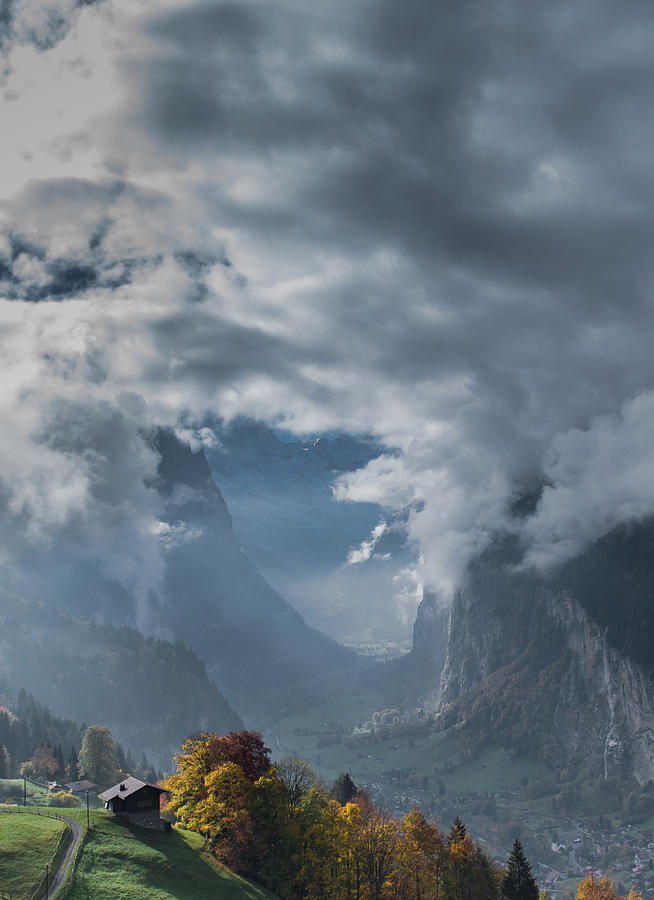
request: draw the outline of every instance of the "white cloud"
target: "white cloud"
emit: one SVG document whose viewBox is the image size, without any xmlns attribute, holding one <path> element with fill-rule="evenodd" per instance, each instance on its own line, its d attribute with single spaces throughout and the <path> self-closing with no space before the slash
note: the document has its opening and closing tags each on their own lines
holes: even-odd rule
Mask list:
<svg viewBox="0 0 654 900">
<path fill-rule="evenodd" d="M 376 545 L 387 530 L 387 523 L 381 522 L 372 530 L 369 540 L 363 541 L 359 547 L 351 550 L 348 555 L 346 561 L 346 565 L 355 565 L 366 562 L 371 558 L 375 550 Z"/>
<path fill-rule="evenodd" d="M 159 540 L 166 551 L 169 551 L 199 538 L 203 533 L 201 529 L 184 522 L 169 523 L 159 521 L 156 525 L 154 530 Z"/>
<path fill-rule="evenodd" d="M 529 564 L 552 565 L 621 521 L 651 514 L 647 421 L 654 374 L 651 246 L 652 128 L 647 116 L 653 63 L 642 51 L 641 11 L 599 16 L 558 3 L 543 16 L 517 4 L 482 30 L 466 8 L 340 1 L 323 8 L 286 0 L 272 13 L 266 3 L 216 4 L 107 1 L 89 6 L 22 0 L 6 44 L 0 108 L 4 125 L 0 250 L 0 375 L 3 379 L 0 482 L 8 530 L 31 542 L 84 531 L 88 546 L 142 593 L 161 576 L 161 548 L 152 527 L 161 512 L 143 483 L 157 463 L 140 436 L 151 424 L 179 427 L 195 447 L 212 440 L 202 429 L 204 414 L 250 415 L 301 433 L 338 429 L 377 434 L 389 452 L 337 483 L 337 498 L 411 509 L 408 534 L 421 550 L 419 581 L 448 592 L 496 529 L 513 528 L 508 511 L 518 491 L 548 478 L 550 485 L 522 532 Z M 110 441 L 109 420 L 121 417 L 126 453 Z M 374 552 L 367 541 L 350 561 Z M 510 50 L 533 47 L 528 59 Z"/>
<path fill-rule="evenodd" d="M 642 520 L 654 513 L 654 392 L 649 391 L 625 402 L 619 414 L 597 417 L 584 429 L 574 429 L 556 436 L 547 451 L 545 462 L 545 472 L 548 482 L 537 508 L 524 527 L 523 534 L 527 547 L 525 564 L 545 569 L 564 561 L 580 552 L 595 539 L 609 532 L 620 523 Z"/>
</svg>

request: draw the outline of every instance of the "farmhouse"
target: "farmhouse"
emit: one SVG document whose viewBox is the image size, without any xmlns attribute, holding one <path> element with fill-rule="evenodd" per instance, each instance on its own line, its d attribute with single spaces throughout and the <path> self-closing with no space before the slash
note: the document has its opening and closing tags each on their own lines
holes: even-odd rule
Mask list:
<svg viewBox="0 0 654 900">
<path fill-rule="evenodd" d="M 75 795 L 84 795 L 87 791 L 91 792 L 97 789 L 97 785 L 89 780 L 84 780 L 75 782 L 64 784 L 65 790 Z"/>
<path fill-rule="evenodd" d="M 148 811 L 159 811 L 161 795 L 167 792 L 153 784 L 147 783 L 130 776 L 97 796 L 104 802 L 106 808 L 115 814 L 132 813 L 140 813 Z"/>
</svg>

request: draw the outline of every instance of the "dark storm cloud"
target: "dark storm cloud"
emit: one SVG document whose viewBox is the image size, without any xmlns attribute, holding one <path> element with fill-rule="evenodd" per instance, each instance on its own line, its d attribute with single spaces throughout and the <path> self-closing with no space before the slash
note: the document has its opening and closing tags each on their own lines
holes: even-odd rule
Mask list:
<svg viewBox="0 0 654 900">
<path fill-rule="evenodd" d="M 412 508 L 407 527 L 423 549 L 427 579 L 446 584 L 497 528 L 514 528 L 509 511 L 520 492 L 547 483 L 540 505 L 523 526 L 527 555 L 536 564 L 551 564 L 576 549 L 574 515 L 584 517 L 581 541 L 590 541 L 617 520 L 654 512 L 654 496 L 638 491 L 639 473 L 651 471 L 649 429 L 640 426 L 654 390 L 652 260 L 654 173 L 651 159 L 654 7 L 638 2 L 447 2 L 344 0 L 328 4 L 241 2 L 138 4 L 129 12 L 112 2 L 96 49 L 115 76 L 88 120 L 51 144 L 58 161 L 80 154 L 87 178 L 40 177 L 4 206 L 9 249 L 0 251 L 0 277 L 10 298 L 40 299 L 26 358 L 46 359 L 70 392 L 89 381 L 112 409 L 126 390 L 142 397 L 148 417 L 173 425 L 180 417 L 201 422 L 207 408 L 224 415 L 249 414 L 301 431 L 342 428 L 376 433 L 394 451 L 340 483 L 339 496 Z M 44 5 L 21 0 L 13 14 L 12 34 L 49 24 Z M 98 23 L 72 1 L 56 7 L 67 22 Z M 68 327 L 62 350 L 47 303 L 55 298 Z M 70 51 L 55 73 L 77 71 L 79 50 L 69 33 Z M 603 490 L 617 459 L 627 461 L 613 491 Z M 33 407 L 37 420 L 58 394 L 54 391 Z M 15 156 L 22 164 L 33 148 L 20 145 Z M 17 78 L 16 97 L 29 91 Z"/>
<path fill-rule="evenodd" d="M 253 208 L 225 210 L 248 227 L 301 227 L 320 244 L 393 244 L 429 270 L 456 267 L 514 288 L 547 290 L 549 307 L 565 316 L 571 305 L 591 318 L 615 316 L 616 295 L 637 314 L 649 310 L 641 279 L 648 264 L 651 214 L 642 194 L 653 190 L 648 166 L 645 184 L 633 184 L 631 132 L 641 150 L 652 131 L 636 112 L 647 103 L 653 67 L 647 56 L 620 52 L 653 17 L 650 9 L 633 4 L 619 10 L 582 4 L 569 11 L 561 5 L 463 3 L 432 6 L 417 3 L 357 5 L 357 16 L 336 5 L 332 18 L 289 3 L 273 14 L 265 4 L 203 6 L 163 15 L 150 30 L 164 41 L 162 55 L 141 64 L 145 87 L 140 111 L 155 131 L 184 153 L 206 139 L 214 150 L 251 156 L 316 152 L 316 164 L 291 182 L 287 208 Z M 318 31 L 325 27 L 324 39 L 343 44 L 343 55 L 332 59 L 314 55 Z M 574 171 L 555 172 L 557 156 L 565 156 Z M 458 294 L 450 299 L 439 295 L 437 302 L 459 306 L 465 299 Z M 530 200 L 540 177 L 542 193 L 558 197 Z"/>
</svg>

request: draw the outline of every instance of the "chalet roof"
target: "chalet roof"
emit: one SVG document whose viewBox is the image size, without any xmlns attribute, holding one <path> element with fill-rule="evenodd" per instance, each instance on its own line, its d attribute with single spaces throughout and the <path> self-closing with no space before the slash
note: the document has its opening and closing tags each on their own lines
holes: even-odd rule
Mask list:
<svg viewBox="0 0 654 900">
<path fill-rule="evenodd" d="M 83 792 L 87 790 L 91 791 L 97 788 L 96 784 L 88 780 L 83 780 L 75 782 L 69 783 L 64 785 L 67 790 L 72 793 L 79 792 Z"/>
<path fill-rule="evenodd" d="M 124 798 L 131 796 L 146 787 L 151 788 L 161 793 L 165 793 L 164 789 L 160 788 L 154 784 L 142 781 L 134 777 L 130 776 L 98 795 L 100 799 L 106 802 L 118 796 Z"/>
</svg>

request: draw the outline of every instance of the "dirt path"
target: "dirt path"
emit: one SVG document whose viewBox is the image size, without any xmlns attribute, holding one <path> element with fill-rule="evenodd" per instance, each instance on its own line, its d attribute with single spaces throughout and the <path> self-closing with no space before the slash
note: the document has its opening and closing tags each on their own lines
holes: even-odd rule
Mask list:
<svg viewBox="0 0 654 900">
<path fill-rule="evenodd" d="M 58 869 L 51 881 L 47 894 L 45 893 L 41 896 L 40 900 L 45 900 L 46 896 L 50 900 L 55 900 L 66 877 L 76 850 L 82 838 L 83 834 L 82 828 L 80 824 L 77 820 L 64 816 L 60 816 L 71 826 L 72 834 L 66 852 Z"/>
</svg>

